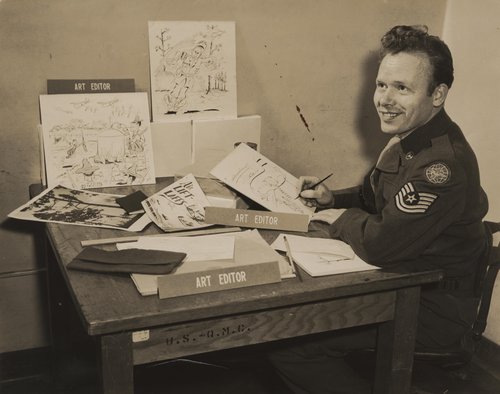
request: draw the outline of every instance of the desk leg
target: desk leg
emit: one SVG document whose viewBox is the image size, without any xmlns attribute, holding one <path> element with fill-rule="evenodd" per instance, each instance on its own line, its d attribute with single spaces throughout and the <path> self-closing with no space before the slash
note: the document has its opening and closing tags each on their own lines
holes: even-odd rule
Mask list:
<svg viewBox="0 0 500 394">
<path fill-rule="evenodd" d="M 104 335 L 100 337 L 100 363 L 102 390 L 103 394 L 133 394 L 134 390 L 133 367 L 133 359 L 131 334 L 125 332 L 112 335 Z"/>
<path fill-rule="evenodd" d="M 96 370 L 95 355 L 95 343 L 85 332 L 70 296 L 69 291 L 60 271 L 56 258 L 46 239 L 45 242 L 45 256 L 47 263 L 47 283 L 49 303 L 51 346 L 51 381 L 59 392 L 70 392 L 72 387 L 86 385 L 95 385 Z"/>
<path fill-rule="evenodd" d="M 378 331 L 375 384 L 374 391 L 375 394 L 404 394 L 410 392 L 417 322 L 418 312 L 420 297 L 420 287 L 413 287 L 398 290 L 395 311 L 395 316 L 394 320 L 380 324 Z"/>
</svg>

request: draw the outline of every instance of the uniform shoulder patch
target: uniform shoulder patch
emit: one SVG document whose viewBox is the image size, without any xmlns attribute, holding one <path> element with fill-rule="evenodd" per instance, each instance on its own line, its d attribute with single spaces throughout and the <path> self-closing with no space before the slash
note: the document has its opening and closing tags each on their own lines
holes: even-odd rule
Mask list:
<svg viewBox="0 0 500 394">
<path fill-rule="evenodd" d="M 433 203 L 438 197 L 438 195 L 432 193 L 424 192 L 418 192 L 412 183 L 408 182 L 402 187 L 394 197 L 396 206 L 398 210 L 405 213 L 412 214 L 425 213 L 430 207 Z"/>
<path fill-rule="evenodd" d="M 437 184 L 444 184 L 450 179 L 451 175 L 451 171 L 449 167 L 445 163 L 441 162 L 436 162 L 431 164 L 425 168 L 425 174 L 426 178 L 430 183 Z"/>
</svg>

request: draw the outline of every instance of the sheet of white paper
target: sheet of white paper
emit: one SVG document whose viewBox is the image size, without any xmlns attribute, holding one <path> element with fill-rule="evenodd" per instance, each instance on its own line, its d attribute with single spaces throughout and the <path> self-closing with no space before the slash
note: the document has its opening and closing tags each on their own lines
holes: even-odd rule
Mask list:
<svg viewBox="0 0 500 394">
<path fill-rule="evenodd" d="M 188 253 L 185 262 L 212 260 L 232 259 L 234 254 L 234 235 L 221 235 L 216 237 L 208 235 L 209 236 L 183 237 L 170 236 L 162 237 L 140 237 L 133 247 L 141 249 L 147 249 Z"/>
<path fill-rule="evenodd" d="M 320 276 L 377 269 L 380 268 L 367 263 L 357 256 L 349 245 L 343 241 L 326 238 L 318 238 L 299 236 L 290 234 L 286 234 L 287 239 L 290 246 L 291 253 L 293 260 L 311 276 Z M 276 239 L 271 246 L 277 250 L 286 251 L 286 247 L 283 239 L 284 235 L 280 234 Z"/>
<path fill-rule="evenodd" d="M 209 226 L 205 222 L 205 212 L 204 207 L 210 206 L 210 203 L 193 175 L 189 174 L 142 201 L 142 205 L 148 215 L 158 227 L 165 231 L 174 229 L 197 228 Z"/>
<path fill-rule="evenodd" d="M 355 254 L 351 247 L 346 243 L 340 240 L 325 238 L 317 238 L 287 234 L 286 236 L 293 253 L 300 252 L 307 252 L 321 254 L 326 254 L 331 256 L 330 259 L 334 260 L 336 255 L 338 260 L 354 258 Z M 280 234 L 276 239 L 271 246 L 275 249 L 283 251 L 286 251 L 286 247 L 283 239 L 284 235 Z"/>
<path fill-rule="evenodd" d="M 329 254 L 321 254 L 297 252 L 292 251 L 292 259 L 311 276 L 320 276 L 337 274 L 364 271 L 378 269 L 380 268 L 367 263 L 362 260 L 356 255 L 351 259 L 339 259 L 338 256 L 334 256 Z"/>
<path fill-rule="evenodd" d="M 225 183 L 269 210 L 274 212 L 297 213 L 311 215 L 314 209 L 304 205 L 301 200 L 296 198 L 299 192 L 299 180 L 295 177 L 256 151 L 245 144 L 241 144 L 212 169 L 210 173 Z"/>
</svg>

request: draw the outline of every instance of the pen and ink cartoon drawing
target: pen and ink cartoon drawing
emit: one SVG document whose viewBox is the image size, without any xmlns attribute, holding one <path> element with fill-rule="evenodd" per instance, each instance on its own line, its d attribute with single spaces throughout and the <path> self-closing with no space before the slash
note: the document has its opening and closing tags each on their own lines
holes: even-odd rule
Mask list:
<svg viewBox="0 0 500 394">
<path fill-rule="evenodd" d="M 196 179 L 192 174 L 189 174 L 141 202 L 148 215 L 158 227 L 165 231 L 174 229 L 197 228 L 209 226 L 205 222 L 205 212 L 204 207 L 211 205 L 198 183 Z"/>
<path fill-rule="evenodd" d="M 235 44 L 235 22 L 162 21 L 149 22 L 150 67 L 153 117 L 154 122 L 172 120 L 210 118 L 233 118 L 237 116 L 236 99 L 236 67 Z"/>
<path fill-rule="evenodd" d="M 140 231 L 149 222 L 138 223 L 143 214 L 130 215 L 116 203 L 116 199 L 119 195 L 100 193 L 73 189 L 58 185 L 48 189 L 22 206 L 10 213 L 9 217 L 25 220 L 71 224 L 98 227 L 112 228 L 130 231 Z"/>
<path fill-rule="evenodd" d="M 296 197 L 298 193 L 299 180 L 295 177 L 256 151 L 245 144 L 241 144 L 213 168 L 210 173 L 238 191 L 269 210 L 275 212 L 295 213 L 306 214 L 312 214 L 314 208 L 307 207 Z"/>
<path fill-rule="evenodd" d="M 67 187 L 79 189 L 113 186 L 155 183 L 155 178 L 147 93 L 96 93 L 94 94 L 77 94 L 41 95 L 40 99 L 44 152 L 47 176 L 47 183 L 49 187 L 59 184 Z"/>
</svg>

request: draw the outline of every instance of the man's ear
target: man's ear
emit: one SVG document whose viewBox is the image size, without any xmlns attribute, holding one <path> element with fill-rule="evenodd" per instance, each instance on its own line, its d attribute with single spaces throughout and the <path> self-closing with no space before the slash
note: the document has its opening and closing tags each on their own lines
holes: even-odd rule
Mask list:
<svg viewBox="0 0 500 394">
<path fill-rule="evenodd" d="M 446 99 L 448 92 L 449 89 L 447 85 L 443 83 L 440 83 L 434 90 L 433 95 L 432 93 L 433 103 L 434 107 L 439 107 L 443 105 Z"/>
</svg>

